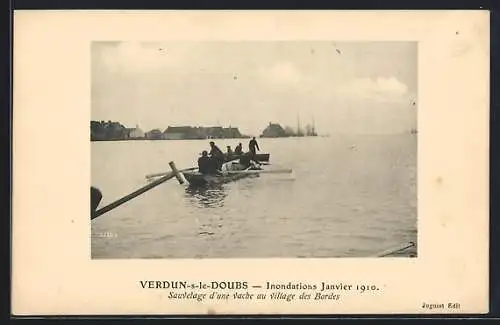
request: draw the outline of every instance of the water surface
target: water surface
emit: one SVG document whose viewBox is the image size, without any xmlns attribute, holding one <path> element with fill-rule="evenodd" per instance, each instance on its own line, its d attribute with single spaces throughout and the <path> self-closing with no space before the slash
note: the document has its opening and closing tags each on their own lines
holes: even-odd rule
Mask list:
<svg viewBox="0 0 500 325">
<path fill-rule="evenodd" d="M 416 157 L 417 137 L 407 134 L 393 135 L 368 135 L 267 139 L 258 139 L 262 152 L 271 152 L 270 168 L 292 168 L 293 174 L 266 174 L 256 178 L 243 179 L 206 190 L 194 189 L 181 185 L 174 179 L 161 185 L 92 221 L 92 258 L 194 258 L 303 257 L 366 257 L 417 239 Z M 206 140 L 185 141 L 140 141 L 92 142 L 92 184 L 103 192 L 101 207 L 147 184 L 145 175 L 169 170 L 168 162 L 174 160 L 178 168 L 194 167 L 199 153 L 209 146 Z M 246 140 L 216 140 L 220 148 L 233 147 L 240 141 L 247 147 Z"/>
</svg>

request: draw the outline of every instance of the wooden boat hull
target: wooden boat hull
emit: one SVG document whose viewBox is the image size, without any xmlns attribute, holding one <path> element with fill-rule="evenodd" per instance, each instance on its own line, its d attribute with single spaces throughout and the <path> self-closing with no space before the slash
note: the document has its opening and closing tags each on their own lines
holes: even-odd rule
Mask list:
<svg viewBox="0 0 500 325">
<path fill-rule="evenodd" d="M 199 170 L 188 171 L 183 173 L 186 180 L 191 186 L 198 186 L 213 185 L 222 184 L 248 177 L 259 177 L 258 173 L 234 173 L 234 171 L 243 171 L 244 167 L 235 161 L 223 163 L 222 170 L 219 174 L 212 174 L 208 175 L 199 173 Z"/>
<path fill-rule="evenodd" d="M 260 162 L 269 162 L 270 156 L 270 154 L 269 153 L 266 153 L 262 154 L 256 154 L 256 160 Z M 234 155 L 230 157 L 228 157 L 226 156 L 225 160 L 226 162 L 235 160 L 240 158 L 243 155 Z"/>
<path fill-rule="evenodd" d="M 244 178 L 251 177 L 255 177 L 259 174 L 232 174 L 222 173 L 222 175 L 204 175 L 198 172 L 187 172 L 183 174 L 190 186 L 202 186 L 223 184 L 234 181 Z"/>
</svg>

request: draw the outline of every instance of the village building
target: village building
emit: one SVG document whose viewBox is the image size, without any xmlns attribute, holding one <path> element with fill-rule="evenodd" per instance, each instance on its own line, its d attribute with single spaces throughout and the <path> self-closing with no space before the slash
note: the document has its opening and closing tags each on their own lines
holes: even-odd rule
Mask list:
<svg viewBox="0 0 500 325">
<path fill-rule="evenodd" d="M 145 135 L 147 139 L 156 140 L 163 140 L 164 138 L 163 133 L 161 130 L 157 129 L 154 129 L 146 133 L 146 135 Z"/>
<path fill-rule="evenodd" d="M 127 128 L 117 122 L 91 121 L 91 141 L 120 140 L 144 139 L 159 140 L 167 139 L 168 140 L 183 140 L 206 139 L 219 139 L 242 138 L 247 137 L 240 133 L 239 129 L 231 126 L 226 128 L 217 126 L 213 127 L 173 126 L 168 126 L 163 132 L 159 129 L 154 129 L 144 133 L 137 124 L 135 128 Z"/>
<path fill-rule="evenodd" d="M 268 126 L 264 130 L 260 136 L 262 138 L 269 138 L 288 137 L 287 133 L 280 124 L 270 122 Z"/>
<path fill-rule="evenodd" d="M 223 134 L 223 138 L 229 139 L 234 138 L 241 138 L 243 137 L 238 128 L 230 127 L 226 128 L 223 128 L 222 132 Z"/>
<path fill-rule="evenodd" d="M 138 139 L 143 138 L 145 137 L 145 133 L 139 128 L 139 126 L 134 127 L 136 128 L 127 128 L 128 138 L 131 139 Z"/>
<path fill-rule="evenodd" d="M 223 138 L 223 128 L 221 127 L 207 127 L 206 129 L 205 127 L 207 138 L 214 139 L 218 139 Z"/>
<path fill-rule="evenodd" d="M 189 135 L 191 128 L 191 127 L 184 126 L 174 127 L 170 126 L 163 132 L 164 136 L 164 139 L 169 140 L 179 140 L 186 139 L 188 133 Z"/>
<path fill-rule="evenodd" d="M 164 132 L 164 138 L 168 140 L 175 140 L 198 139 L 204 139 L 207 137 L 204 133 L 203 128 L 198 127 L 186 126 L 169 126 Z"/>
</svg>

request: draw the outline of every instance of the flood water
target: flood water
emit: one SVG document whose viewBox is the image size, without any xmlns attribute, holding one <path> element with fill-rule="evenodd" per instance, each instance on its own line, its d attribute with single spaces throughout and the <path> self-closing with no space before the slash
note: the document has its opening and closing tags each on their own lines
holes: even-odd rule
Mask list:
<svg viewBox="0 0 500 325">
<path fill-rule="evenodd" d="M 202 190 L 191 189 L 173 179 L 164 183 L 92 221 L 92 258 L 225 258 L 280 257 L 369 257 L 380 252 L 417 240 L 417 196 L 416 171 L 417 137 L 409 134 L 392 135 L 345 135 L 341 136 L 267 139 L 258 139 L 262 153 L 271 153 L 269 169 L 292 168 L 293 174 L 263 174 L 259 177 L 242 179 L 213 188 Z M 100 189 L 104 195 L 99 208 L 147 184 L 146 175 L 170 170 L 168 163 L 173 160 L 179 169 L 193 167 L 201 151 L 208 148 L 208 140 L 174 141 L 141 141 L 91 142 L 92 184 Z M 223 151 L 227 145 L 235 146 L 240 140 L 246 150 L 248 139 L 215 141 Z"/>
</svg>

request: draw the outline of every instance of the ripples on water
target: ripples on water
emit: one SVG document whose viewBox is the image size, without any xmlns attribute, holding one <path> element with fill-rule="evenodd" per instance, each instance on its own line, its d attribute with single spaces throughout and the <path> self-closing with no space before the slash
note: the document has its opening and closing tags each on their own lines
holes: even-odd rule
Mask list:
<svg viewBox="0 0 500 325">
<path fill-rule="evenodd" d="M 407 135 L 350 137 L 265 139 L 258 140 L 262 151 L 271 153 L 270 168 L 292 168 L 293 174 L 264 174 L 256 178 L 247 178 L 214 187 L 192 188 L 179 184 L 174 180 L 165 183 L 92 221 L 92 258 L 174 258 L 265 257 L 358 257 L 369 256 L 417 239 L 416 164 L 417 137 Z M 173 160 L 179 168 L 194 166 L 200 152 L 208 146 L 207 141 L 127 141 L 123 142 L 92 142 L 92 184 L 103 191 L 101 207 L 146 184 L 145 175 L 168 170 L 168 161 Z M 239 140 L 217 140 L 218 146 L 235 145 Z M 98 236 L 103 233 L 110 233 L 115 236 Z"/>
<path fill-rule="evenodd" d="M 187 201 L 196 206 L 200 208 L 222 208 L 224 205 L 224 200 L 227 196 L 222 185 L 213 185 L 215 186 L 195 187 L 187 187 L 185 191 Z"/>
</svg>

